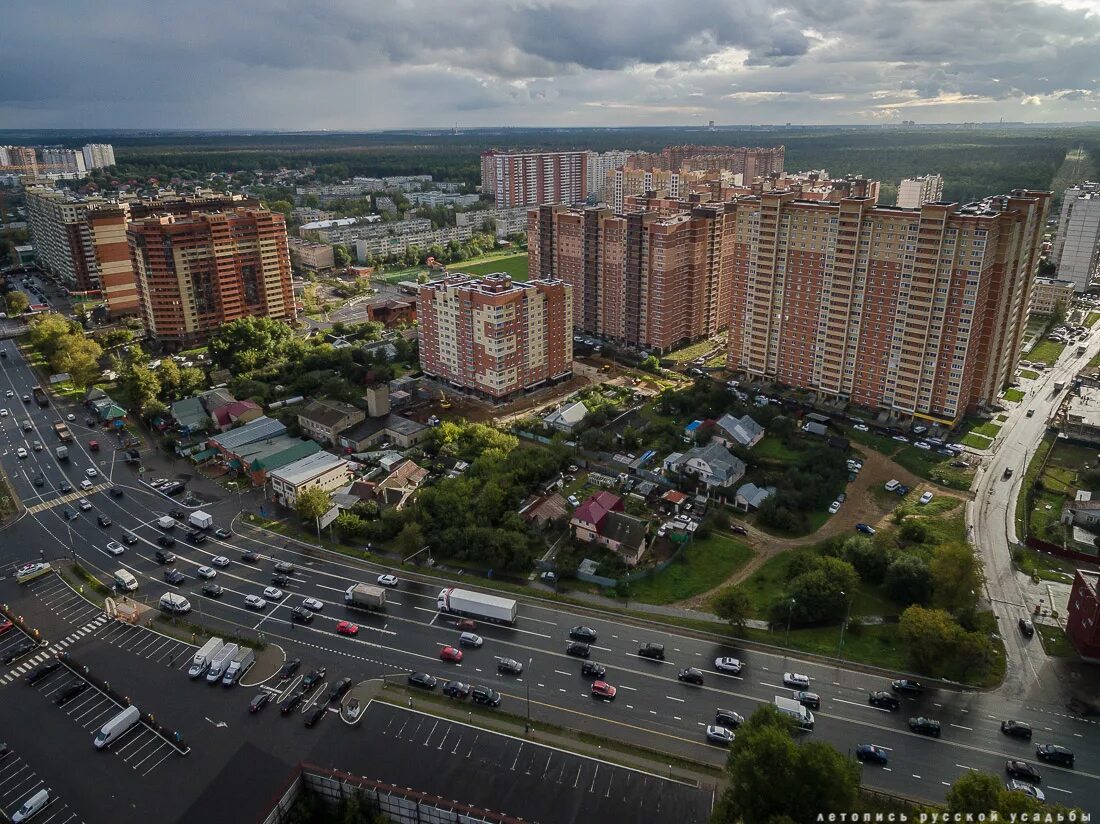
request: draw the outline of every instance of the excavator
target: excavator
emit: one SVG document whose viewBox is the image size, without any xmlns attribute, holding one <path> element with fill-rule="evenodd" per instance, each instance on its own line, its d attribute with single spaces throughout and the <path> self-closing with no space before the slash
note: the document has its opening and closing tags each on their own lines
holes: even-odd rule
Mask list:
<svg viewBox="0 0 1100 824">
<path fill-rule="evenodd" d="M 443 409 L 448 409 L 452 408 L 452 404 L 447 398 L 444 392 L 440 389 L 440 407 Z"/>
</svg>

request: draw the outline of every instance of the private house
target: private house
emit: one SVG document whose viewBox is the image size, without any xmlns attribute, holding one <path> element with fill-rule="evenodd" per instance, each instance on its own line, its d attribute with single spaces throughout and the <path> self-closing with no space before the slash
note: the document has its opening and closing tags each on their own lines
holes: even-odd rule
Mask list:
<svg viewBox="0 0 1100 824">
<path fill-rule="evenodd" d="M 185 437 L 208 430 L 210 419 L 199 395 L 173 402 L 169 407 L 171 416 L 175 422 L 177 430 Z"/>
<path fill-rule="evenodd" d="M 726 413 L 719 418 L 716 422 L 713 439 L 727 447 L 738 445 L 747 449 L 756 445 L 764 436 L 765 429 L 747 414 L 739 418 Z"/>
<path fill-rule="evenodd" d="M 259 441 L 238 447 L 226 463 L 231 470 L 247 474 L 254 485 L 263 485 L 266 481 L 268 473 L 303 458 L 320 452 L 320 446 L 314 441 L 292 437 L 287 435 L 279 435 L 267 440 Z"/>
<path fill-rule="evenodd" d="M 340 434 L 366 418 L 366 413 L 361 409 L 339 401 L 321 400 L 314 400 L 298 414 L 297 419 L 304 434 L 322 444 L 335 445 Z"/>
<path fill-rule="evenodd" d="M 746 513 L 756 511 L 765 500 L 776 492 L 776 487 L 760 487 L 750 482 L 744 484 L 737 489 L 734 502 L 736 507 Z"/>
<path fill-rule="evenodd" d="M 1078 526 L 1100 533 L 1100 498 L 1094 499 L 1092 492 L 1085 490 L 1078 490 L 1074 501 L 1064 503 L 1060 519 L 1062 524 L 1069 526 Z"/>
<path fill-rule="evenodd" d="M 407 504 L 429 473 L 410 459 L 403 459 L 391 467 L 385 478 L 380 481 L 357 481 L 350 486 L 347 493 L 360 501 L 374 501 L 380 506 L 401 509 Z"/>
<path fill-rule="evenodd" d="M 318 488 L 330 492 L 348 484 L 351 479 L 351 469 L 348 461 L 326 452 L 320 451 L 293 461 L 269 473 L 272 491 L 276 501 L 288 507 L 295 507 L 299 495 L 311 489 Z"/>
<path fill-rule="evenodd" d="M 582 422 L 588 413 L 588 409 L 581 400 L 550 413 L 545 419 L 545 424 L 561 432 L 570 433 Z"/>
<path fill-rule="evenodd" d="M 213 407 L 209 407 L 209 416 L 214 422 L 215 427 L 220 431 L 224 431 L 240 423 L 248 423 L 264 415 L 263 411 L 259 405 L 250 400 L 235 400 Z"/>
<path fill-rule="evenodd" d="M 690 496 L 678 490 L 672 489 L 664 493 L 661 497 L 661 503 L 662 507 L 668 514 L 673 515 L 679 514 L 685 504 L 686 504 Z"/>
<path fill-rule="evenodd" d="M 625 514 L 622 499 L 605 490 L 588 497 L 574 512 L 570 524 L 574 538 L 585 543 L 595 543 L 606 547 L 621 556 L 628 565 L 633 566 L 640 561 L 646 551 L 646 523 L 640 519 Z"/>
<path fill-rule="evenodd" d="M 721 495 L 744 476 L 746 467 L 742 461 L 734 456 L 721 444 L 712 442 L 700 447 L 696 447 L 682 454 L 674 453 L 666 458 L 664 464 L 666 470 L 696 479 L 707 487 L 708 491 Z"/>
<path fill-rule="evenodd" d="M 564 497 L 559 492 L 552 492 L 539 495 L 531 496 L 524 504 L 518 512 L 525 521 L 540 527 L 553 523 L 564 522 L 568 515 L 568 505 Z"/>
<path fill-rule="evenodd" d="M 262 415 L 244 426 L 215 435 L 208 439 L 208 447 L 221 453 L 222 457 L 227 460 L 231 459 L 237 449 L 246 445 L 286 434 L 286 426 L 279 421 Z"/>
</svg>

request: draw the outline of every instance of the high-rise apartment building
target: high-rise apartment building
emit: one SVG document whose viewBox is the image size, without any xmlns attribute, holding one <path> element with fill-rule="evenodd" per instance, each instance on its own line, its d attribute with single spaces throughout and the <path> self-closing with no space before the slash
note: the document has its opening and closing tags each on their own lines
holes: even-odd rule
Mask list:
<svg viewBox="0 0 1100 824">
<path fill-rule="evenodd" d="M 643 195 L 647 193 L 660 191 L 673 199 L 681 197 L 681 176 L 679 172 L 660 169 L 644 169 L 620 168 L 611 172 L 611 195 L 610 202 L 616 213 L 624 213 L 627 199 L 635 195 Z"/>
<path fill-rule="evenodd" d="M 938 201 L 942 199 L 943 189 L 943 177 L 937 173 L 917 177 L 902 179 L 898 189 L 897 204 L 898 208 L 918 208 L 925 203 Z"/>
<path fill-rule="evenodd" d="M 867 198 L 846 198 L 838 202 L 803 202 L 795 192 L 772 192 L 732 202 L 735 226 L 728 363 L 731 369 L 886 411 L 896 417 L 917 417 L 953 424 L 969 410 L 992 404 L 1015 371 L 1051 193 L 1020 190 L 972 204 L 925 203 L 918 212 L 875 205 Z"/>
<path fill-rule="evenodd" d="M 296 317 L 285 223 L 282 214 L 259 209 L 241 207 L 219 213 L 194 212 L 187 216 L 159 215 L 134 221 L 128 226 L 127 235 L 143 317 L 149 335 L 168 347 L 181 348 L 204 342 L 224 323 L 252 315 L 290 321 Z"/>
<path fill-rule="evenodd" d="M 687 172 L 692 171 L 726 171 L 736 174 L 742 174 L 745 182 L 784 170 L 785 147 L 744 147 L 684 145 L 667 147 L 659 153 L 637 153 L 629 163 L 634 168 L 657 168 L 669 171 Z"/>
<path fill-rule="evenodd" d="M 9 174 L 34 176 L 38 173 L 36 153 L 33 147 L 5 145 L 0 147 L 0 174 Z"/>
<path fill-rule="evenodd" d="M 589 195 L 595 194 L 599 202 L 610 202 L 612 195 L 612 173 L 627 163 L 635 153 L 631 151 L 615 151 L 599 152 L 591 151 L 587 152 L 587 172 L 586 176 Z"/>
<path fill-rule="evenodd" d="M 85 167 L 89 170 L 93 169 L 110 167 L 116 165 L 114 150 L 112 144 L 87 144 L 81 150 L 83 155 Z"/>
<path fill-rule="evenodd" d="M 561 279 L 573 286 L 575 298 L 573 324 L 578 329 L 634 348 L 664 352 L 686 342 L 710 336 L 724 328 L 729 315 L 727 282 L 732 266 L 732 213 L 728 204 L 698 204 L 666 214 L 650 209 L 619 216 L 609 207 L 572 208 L 546 205 L 529 212 L 528 232 L 529 270 L 540 277 Z"/>
<path fill-rule="evenodd" d="M 508 275 L 498 274 L 478 278 L 457 274 L 419 286 L 417 313 L 419 325 L 421 365 L 426 374 L 490 399 L 499 400 L 535 387 L 572 377 L 572 335 L 573 289 L 563 281 L 536 280 L 514 283 Z"/>
<path fill-rule="evenodd" d="M 545 204 L 564 204 L 581 203 L 586 199 L 589 189 L 588 176 L 588 151 L 529 152 L 506 152 L 488 151 L 481 154 L 482 195 L 493 197 L 496 208 L 509 208 Z"/>
<path fill-rule="evenodd" d="M 84 156 L 81 151 L 77 150 L 53 147 L 55 148 L 42 148 L 38 171 L 42 174 L 73 175 L 85 175 L 87 171 Z"/>
<path fill-rule="evenodd" d="M 1100 182 L 1087 182 L 1064 190 L 1057 234 L 1050 257 L 1052 262 L 1056 264 L 1059 279 L 1072 281 L 1076 291 L 1084 291 L 1090 286 L 1100 264 Z"/>
</svg>

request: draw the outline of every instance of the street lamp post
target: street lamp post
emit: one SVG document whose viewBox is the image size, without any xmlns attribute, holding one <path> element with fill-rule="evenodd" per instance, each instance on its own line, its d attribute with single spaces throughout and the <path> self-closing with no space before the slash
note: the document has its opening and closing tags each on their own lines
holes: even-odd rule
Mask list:
<svg viewBox="0 0 1100 824">
<path fill-rule="evenodd" d="M 846 615 L 844 620 L 841 625 L 838 644 L 838 657 L 842 657 L 842 652 L 845 630 L 850 618 L 850 613 L 852 601 L 852 598 L 848 597 L 847 602 Z M 845 592 L 841 591 L 841 595 L 847 597 Z"/>
<path fill-rule="evenodd" d="M 533 662 L 533 657 L 529 657 L 528 662 L 528 667 L 527 678 L 525 682 L 526 698 L 526 710 L 527 716 L 525 728 L 525 734 L 530 734 L 531 726 L 530 684 L 531 674 L 531 670 Z"/>
<path fill-rule="evenodd" d="M 784 646 L 789 646 L 789 634 L 793 612 L 793 608 L 797 599 L 791 598 L 788 603 L 789 606 L 788 611 L 788 619 L 786 627 Z"/>
</svg>

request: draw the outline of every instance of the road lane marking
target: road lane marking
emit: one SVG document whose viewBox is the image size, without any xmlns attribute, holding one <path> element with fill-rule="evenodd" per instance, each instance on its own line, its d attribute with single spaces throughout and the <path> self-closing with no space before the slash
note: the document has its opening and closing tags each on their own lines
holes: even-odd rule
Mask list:
<svg viewBox="0 0 1100 824">
<path fill-rule="evenodd" d="M 568 672 L 558 670 L 554 670 L 555 673 L 560 674 L 566 676 L 570 676 L 573 674 Z"/>
<path fill-rule="evenodd" d="M 685 702 L 685 699 L 673 697 L 671 696 L 666 696 L 667 699 L 683 703 Z"/>
<path fill-rule="evenodd" d="M 973 729 L 969 727 L 955 724 L 952 723 L 948 725 L 950 726 L 969 731 L 973 731 Z"/>
<path fill-rule="evenodd" d="M 1050 785 L 1047 785 L 1047 789 L 1064 793 L 1068 794 L 1072 794 L 1072 791 Z"/>
</svg>

